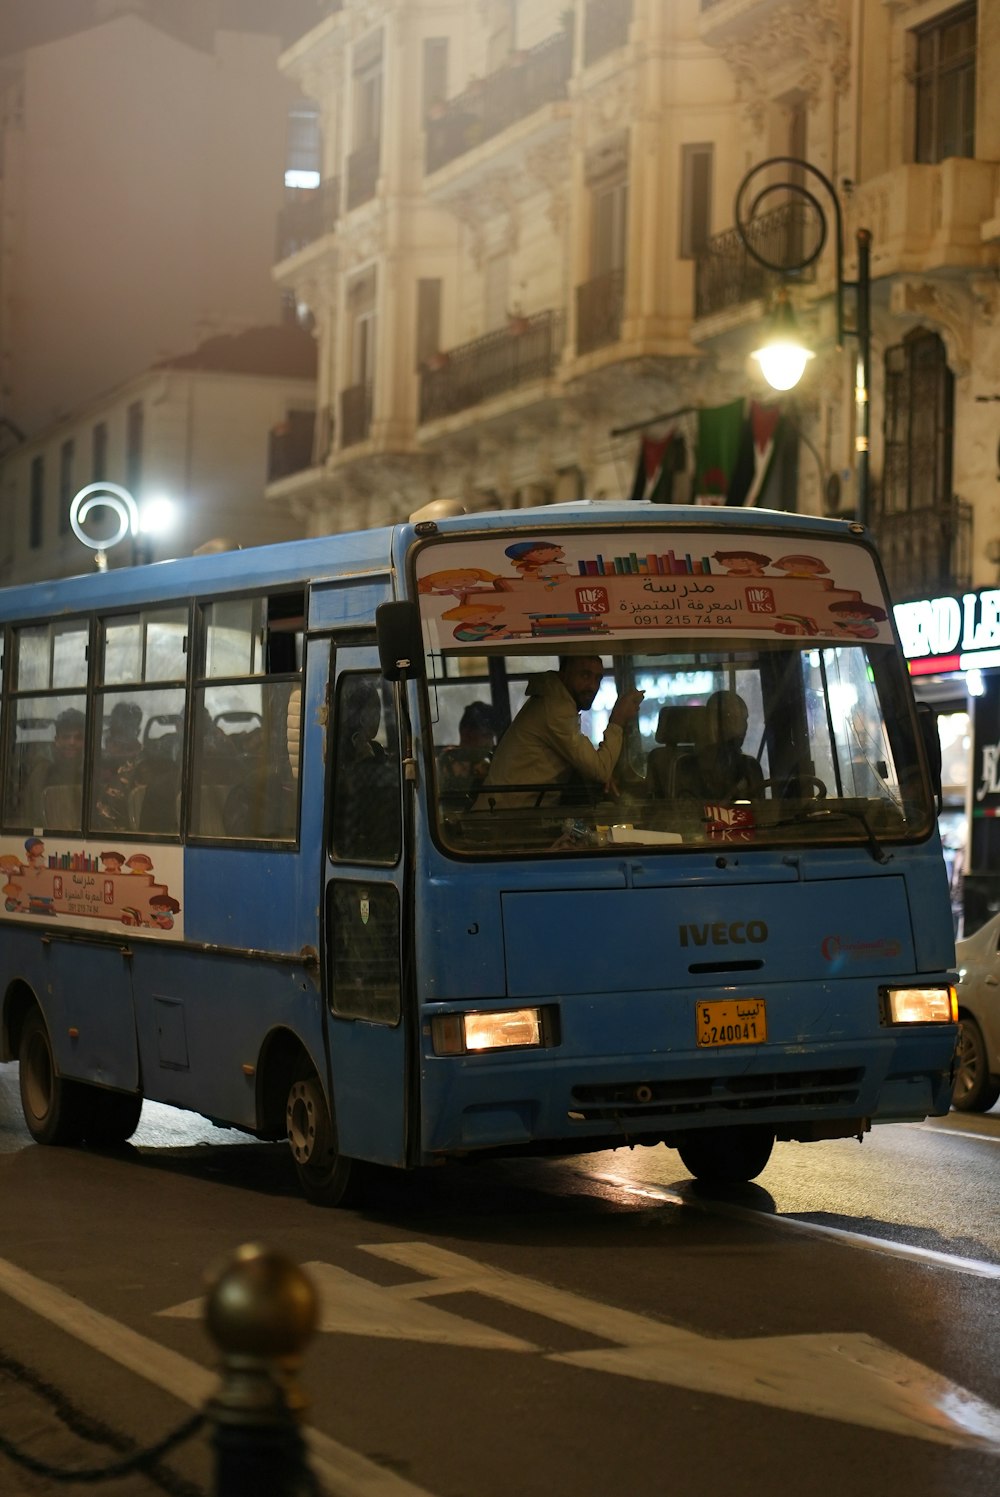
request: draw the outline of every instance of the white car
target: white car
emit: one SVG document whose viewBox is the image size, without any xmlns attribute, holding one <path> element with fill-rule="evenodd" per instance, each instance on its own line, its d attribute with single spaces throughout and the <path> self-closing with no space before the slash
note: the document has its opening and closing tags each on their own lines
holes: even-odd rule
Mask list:
<svg viewBox="0 0 1000 1497">
<path fill-rule="evenodd" d="M 960 1030 L 956 1060 L 957 1066 L 952 1105 L 962 1111 L 987 1112 L 1000 1097 L 1000 917 L 998 913 L 972 935 L 958 942 L 956 948 L 959 983 L 958 991 Z"/>
</svg>

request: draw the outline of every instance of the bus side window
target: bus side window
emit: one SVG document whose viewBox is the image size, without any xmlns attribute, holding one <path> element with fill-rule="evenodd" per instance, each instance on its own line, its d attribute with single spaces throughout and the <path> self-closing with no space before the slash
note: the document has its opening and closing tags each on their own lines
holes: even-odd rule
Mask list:
<svg viewBox="0 0 1000 1497">
<path fill-rule="evenodd" d="M 393 693 L 377 672 L 344 674 L 338 683 L 335 711 L 332 838 L 334 856 L 344 862 L 394 863 L 399 859 L 401 840 L 399 747 Z"/>
</svg>

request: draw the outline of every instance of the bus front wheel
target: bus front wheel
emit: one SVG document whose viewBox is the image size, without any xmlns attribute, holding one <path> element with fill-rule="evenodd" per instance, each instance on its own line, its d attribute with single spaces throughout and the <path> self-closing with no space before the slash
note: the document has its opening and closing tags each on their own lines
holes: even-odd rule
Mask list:
<svg viewBox="0 0 1000 1497">
<path fill-rule="evenodd" d="M 43 1017 L 36 1007 L 25 1016 L 18 1047 L 20 1095 L 23 1115 L 31 1136 L 39 1144 L 64 1145 L 79 1143 L 86 1131 L 90 1109 L 90 1089 L 81 1083 L 58 1076 L 50 1039 Z"/>
<path fill-rule="evenodd" d="M 90 1100 L 90 1113 L 83 1130 L 83 1135 L 87 1143 L 97 1147 L 112 1148 L 122 1145 L 130 1139 L 138 1126 L 143 1103 L 143 1095 L 105 1091 L 93 1087 L 93 1094 Z"/>
<path fill-rule="evenodd" d="M 723 1184 L 748 1182 L 761 1173 L 770 1159 L 775 1137 L 766 1127 L 742 1127 L 706 1129 L 695 1133 L 678 1145 L 678 1152 L 687 1170 L 698 1179 Z"/>
<path fill-rule="evenodd" d="M 286 1105 L 286 1126 L 288 1140 L 303 1193 L 312 1204 L 331 1207 L 351 1205 L 357 1199 L 360 1173 L 357 1162 L 338 1153 L 335 1126 L 318 1076 L 311 1070 L 304 1070 L 291 1082 Z"/>
</svg>

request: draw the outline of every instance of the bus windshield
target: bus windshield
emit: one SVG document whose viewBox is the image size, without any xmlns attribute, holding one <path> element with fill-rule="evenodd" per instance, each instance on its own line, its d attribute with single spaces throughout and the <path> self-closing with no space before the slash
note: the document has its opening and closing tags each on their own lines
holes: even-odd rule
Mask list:
<svg viewBox="0 0 1000 1497">
<path fill-rule="evenodd" d="M 883 841 L 928 836 L 933 809 L 922 777 L 899 665 L 890 646 L 851 645 L 621 653 L 601 657 L 604 674 L 590 710 L 580 714 L 580 729 L 596 746 L 602 743 L 617 694 L 635 685 L 644 695 L 637 722 L 626 731 L 623 748 L 607 781 L 589 780 L 568 768 L 557 780 L 515 780 L 495 773 L 491 764 L 495 742 L 533 695 L 561 689 L 558 657 L 517 655 L 439 660 L 430 686 L 435 792 L 440 840 L 454 852 L 576 852 L 619 845 L 687 846 L 731 842 L 765 844 L 862 842 L 879 849 Z"/>
<path fill-rule="evenodd" d="M 519 542 L 501 552 L 511 573 L 503 574 L 495 543 L 464 544 L 457 567 L 442 561 L 442 547 L 427 548 L 418 561 L 418 585 L 428 662 L 429 767 L 438 836 L 447 850 L 464 855 L 596 853 L 620 845 L 683 849 L 729 842 L 766 846 L 860 843 L 882 861 L 886 843 L 927 838 L 935 811 L 921 762 L 903 662 L 892 636 L 886 600 L 869 551 L 861 547 L 812 542 L 809 555 L 781 555 L 737 545 L 711 553 L 703 533 L 670 538 L 643 537 L 627 557 L 615 556 L 608 537 L 578 537 L 573 557 L 568 543 Z M 616 699 L 632 690 L 643 693 L 638 716 L 617 725 Z M 582 670 L 589 690 L 575 690 Z"/>
</svg>

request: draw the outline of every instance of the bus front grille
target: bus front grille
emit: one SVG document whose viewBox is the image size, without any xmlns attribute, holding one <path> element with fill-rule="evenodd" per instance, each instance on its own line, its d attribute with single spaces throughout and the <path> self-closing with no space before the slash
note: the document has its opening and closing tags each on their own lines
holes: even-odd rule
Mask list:
<svg viewBox="0 0 1000 1497">
<path fill-rule="evenodd" d="M 862 1067 L 838 1069 L 702 1078 L 671 1081 L 628 1082 L 578 1086 L 572 1089 L 573 1108 L 570 1115 L 573 1121 L 586 1122 L 699 1114 L 743 1112 L 779 1107 L 848 1106 L 857 1101 L 864 1072 Z"/>
</svg>

